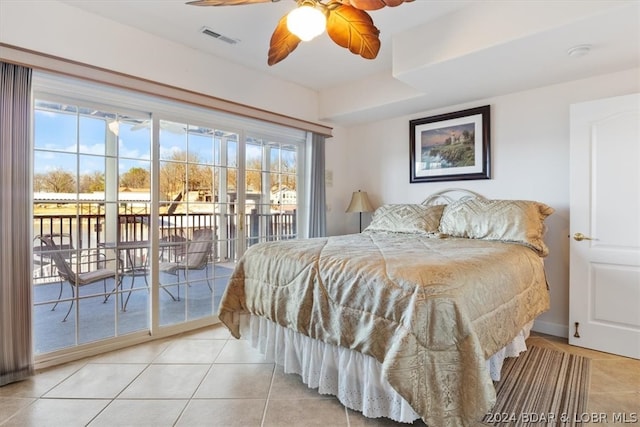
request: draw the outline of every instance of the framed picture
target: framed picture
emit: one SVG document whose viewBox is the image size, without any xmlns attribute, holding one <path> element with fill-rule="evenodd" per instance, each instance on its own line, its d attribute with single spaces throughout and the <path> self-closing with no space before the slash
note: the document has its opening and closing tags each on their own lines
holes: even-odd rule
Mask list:
<svg viewBox="0 0 640 427">
<path fill-rule="evenodd" d="M 485 179 L 490 179 L 490 105 L 410 121 L 410 183 L 442 181 Z"/>
</svg>

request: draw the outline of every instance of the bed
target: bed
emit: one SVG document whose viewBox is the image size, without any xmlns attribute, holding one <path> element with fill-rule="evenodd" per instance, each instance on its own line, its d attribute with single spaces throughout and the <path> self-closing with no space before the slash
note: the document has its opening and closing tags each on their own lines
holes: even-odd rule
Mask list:
<svg viewBox="0 0 640 427">
<path fill-rule="evenodd" d="M 498 380 L 502 360 L 526 350 L 525 340 L 535 318 L 550 307 L 543 262 L 549 251 L 543 241 L 544 221 L 554 210 L 540 202 L 521 200 L 491 200 L 467 191 L 447 190 L 428 197 L 422 204 L 383 205 L 375 211 L 370 225 L 360 234 L 261 243 L 250 247 L 235 268 L 219 307 L 219 318 L 236 338 L 244 337 L 287 371 L 300 374 L 306 384 L 322 393 L 336 395 L 344 405 L 369 417 L 387 417 L 403 423 L 420 418 L 429 426 L 473 425 L 482 419 L 496 401 L 494 381 Z"/>
</svg>

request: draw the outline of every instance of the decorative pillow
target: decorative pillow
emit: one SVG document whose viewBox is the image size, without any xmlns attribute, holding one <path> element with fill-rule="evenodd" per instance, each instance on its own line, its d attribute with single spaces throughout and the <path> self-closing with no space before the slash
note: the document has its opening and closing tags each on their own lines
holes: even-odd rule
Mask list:
<svg viewBox="0 0 640 427">
<path fill-rule="evenodd" d="M 451 203 L 445 208 L 440 221 L 440 231 L 451 236 L 520 243 L 533 249 L 542 257 L 548 256 L 548 249 L 543 240 L 545 228 L 544 223 L 545 218 L 553 213 L 554 209 L 544 204 L 534 201 L 514 200 L 466 199 Z"/>
<path fill-rule="evenodd" d="M 427 206 L 419 204 L 392 204 L 382 206 L 375 210 L 371 224 L 363 231 L 381 231 L 403 233 L 410 233 L 423 234 L 438 233 L 440 218 L 444 209 L 444 205 Z"/>
</svg>

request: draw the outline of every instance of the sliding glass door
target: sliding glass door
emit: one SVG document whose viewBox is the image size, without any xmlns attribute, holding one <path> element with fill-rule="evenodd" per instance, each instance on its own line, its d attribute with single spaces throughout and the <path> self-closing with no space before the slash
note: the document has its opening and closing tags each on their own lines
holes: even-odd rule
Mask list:
<svg viewBox="0 0 640 427">
<path fill-rule="evenodd" d="M 213 322 L 235 263 L 249 246 L 262 241 L 296 238 L 299 234 L 299 202 L 302 198 L 304 133 L 212 114 L 206 111 L 162 104 L 160 113 L 153 101 L 136 99 L 139 110 L 132 108 L 132 100 L 124 96 L 122 106 L 95 101 L 96 97 L 77 98 L 56 91 L 36 93 L 34 104 L 33 179 L 33 243 L 34 345 L 36 355 L 65 351 L 135 334 L 142 338 L 168 327 L 175 332 Z"/>
<path fill-rule="evenodd" d="M 128 259 L 123 259 L 117 243 L 125 236 L 140 241 L 148 240 L 148 228 L 143 224 L 150 211 L 150 185 L 149 181 L 151 144 L 150 131 L 137 128 L 138 124 L 149 120 L 149 114 L 124 112 L 82 104 L 42 98 L 36 100 L 34 110 L 33 245 L 34 325 L 34 342 L 36 354 L 148 329 L 149 322 L 147 297 L 124 315 L 124 301 L 128 295 L 123 292 L 137 277 L 129 269 Z M 142 257 L 142 247 L 133 256 Z"/>
<path fill-rule="evenodd" d="M 298 154 L 303 144 L 288 144 L 252 137 L 245 137 L 238 131 L 160 120 L 159 213 L 160 256 L 159 275 L 160 288 L 173 295 L 180 295 L 188 303 L 181 305 L 160 305 L 160 325 L 169 325 L 208 316 L 216 312 L 236 261 L 240 258 L 248 246 L 261 241 L 297 238 L 297 211 Z"/>
<path fill-rule="evenodd" d="M 238 215 L 237 202 L 238 148 L 240 140 L 238 132 L 164 120 L 160 120 L 159 133 L 160 160 L 159 167 L 159 228 L 160 244 L 159 285 L 165 292 L 180 296 L 184 304 L 160 305 L 160 325 L 170 325 L 209 316 L 216 313 L 218 305 L 241 249 L 238 244 Z"/>
</svg>

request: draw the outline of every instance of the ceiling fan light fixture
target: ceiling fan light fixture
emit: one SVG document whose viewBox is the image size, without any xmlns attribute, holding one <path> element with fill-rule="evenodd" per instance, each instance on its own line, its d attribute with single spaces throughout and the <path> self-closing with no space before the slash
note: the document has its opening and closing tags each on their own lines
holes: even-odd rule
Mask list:
<svg viewBox="0 0 640 427">
<path fill-rule="evenodd" d="M 413 2 L 415 0 L 295 0 L 297 7 L 286 15 L 280 18 L 270 40 L 267 62 L 269 66 L 279 63 L 295 50 L 301 41 L 308 41 L 321 34 L 326 30 L 330 39 L 338 45 L 365 59 L 375 59 L 380 49 L 381 44 L 379 36 L 380 32 L 367 11 L 380 9 L 387 6 L 392 7 L 405 3 Z M 280 0 L 191 0 L 186 4 L 200 6 L 215 6 L 236 5 L 275 2 Z M 212 31 L 205 33 L 214 37 L 222 37 L 217 33 Z"/>
<path fill-rule="evenodd" d="M 309 41 L 324 32 L 326 27 L 326 17 L 324 13 L 312 3 L 305 3 L 290 12 L 287 16 L 287 29 L 303 41 Z"/>
</svg>

